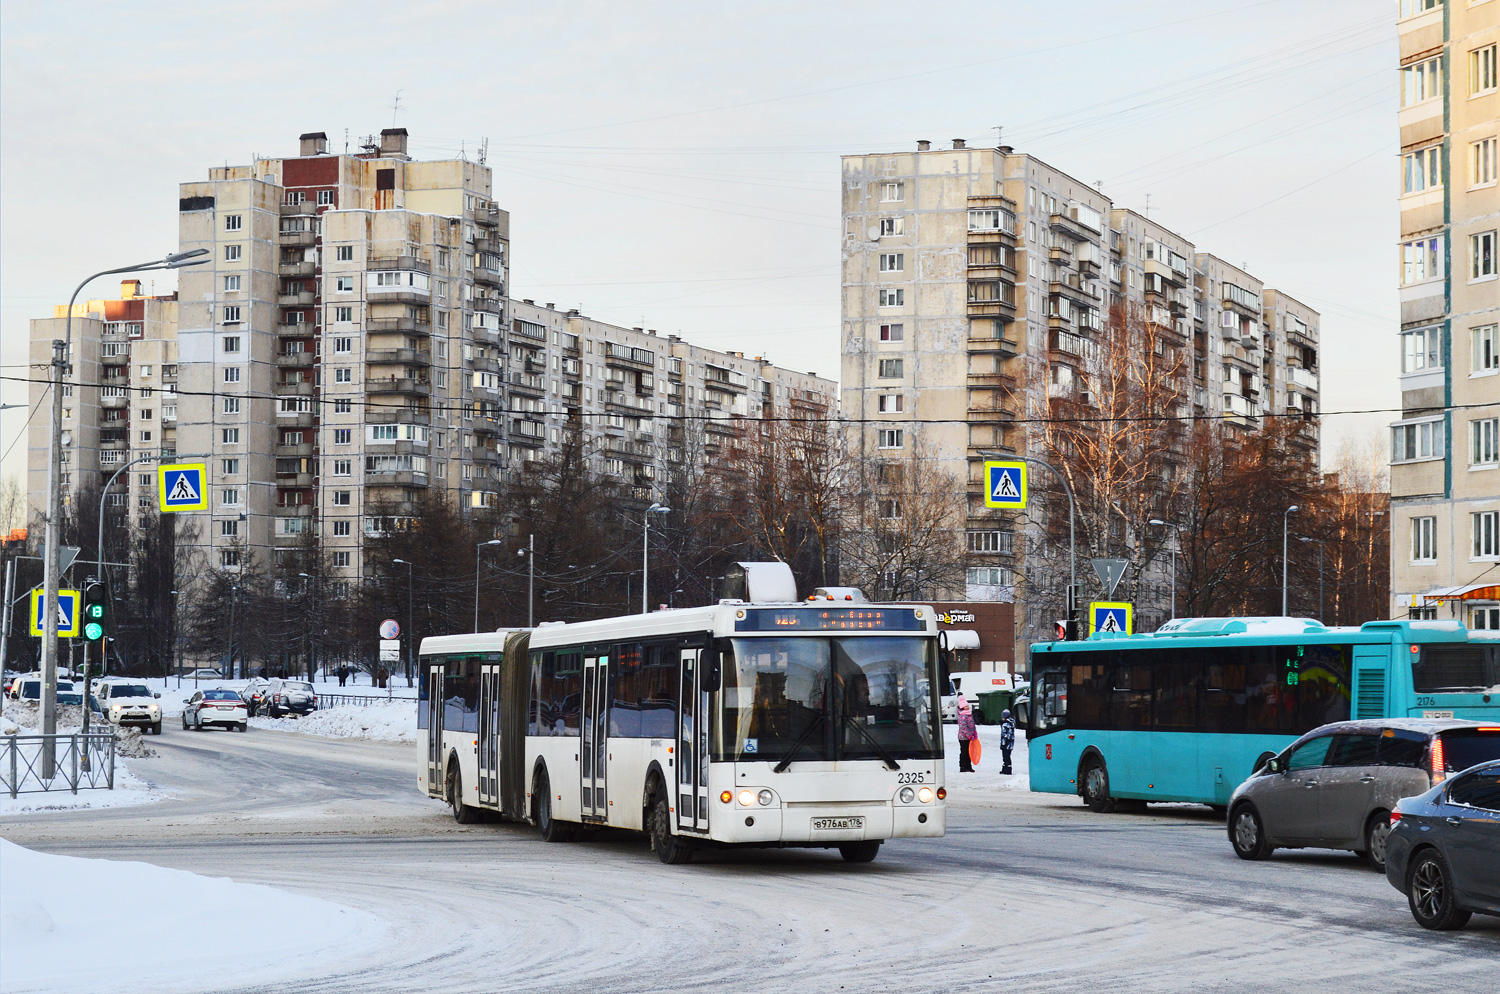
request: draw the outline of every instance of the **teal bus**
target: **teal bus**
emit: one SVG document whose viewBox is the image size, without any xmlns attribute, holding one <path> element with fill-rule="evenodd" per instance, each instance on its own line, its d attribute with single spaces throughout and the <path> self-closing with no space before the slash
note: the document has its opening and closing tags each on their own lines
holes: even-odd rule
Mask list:
<svg viewBox="0 0 1500 994">
<path fill-rule="evenodd" d="M 1437 717 L 1500 720 L 1500 632 L 1469 630 L 1457 621 L 1375 621 L 1359 627 L 1328 628 L 1315 621 L 1290 618 L 1174 619 L 1150 635 L 1096 634 L 1085 640 L 1036 644 L 1031 647 L 1032 703 L 1027 736 L 1031 791 L 1076 794 L 1095 811 L 1111 811 L 1121 802 L 1191 802 L 1223 807 L 1237 785 L 1301 734 L 1328 723 L 1354 718 Z"/>
</svg>

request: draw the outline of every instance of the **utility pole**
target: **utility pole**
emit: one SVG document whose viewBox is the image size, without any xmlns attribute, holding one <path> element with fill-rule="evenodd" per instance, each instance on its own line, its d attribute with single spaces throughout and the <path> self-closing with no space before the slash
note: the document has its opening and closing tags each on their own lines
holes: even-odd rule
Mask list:
<svg viewBox="0 0 1500 994">
<path fill-rule="evenodd" d="M 13 556 L 7 560 L 4 588 L 3 622 L 0 622 L 0 669 L 8 665 L 8 642 L 11 620 L 12 601 L 14 590 L 16 558 Z"/>
<path fill-rule="evenodd" d="M 653 513 L 665 515 L 672 509 L 654 501 L 651 506 L 647 508 L 643 519 L 644 523 L 643 534 L 643 574 L 642 597 L 642 614 L 649 613 L 649 584 L 648 580 L 649 568 L 649 535 L 650 517 Z"/>
</svg>

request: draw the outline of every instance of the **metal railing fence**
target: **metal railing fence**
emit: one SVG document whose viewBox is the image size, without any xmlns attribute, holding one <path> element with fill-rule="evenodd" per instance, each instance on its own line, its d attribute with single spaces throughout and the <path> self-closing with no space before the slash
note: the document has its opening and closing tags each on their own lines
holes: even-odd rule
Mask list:
<svg viewBox="0 0 1500 994">
<path fill-rule="evenodd" d="M 387 703 L 394 701 L 403 701 L 415 704 L 417 698 L 413 695 L 347 695 L 341 694 L 319 693 L 317 697 L 317 709 L 323 709 L 339 706 L 362 706 L 370 704 Z"/>
<path fill-rule="evenodd" d="M 65 787 L 75 794 L 81 789 L 96 788 L 114 789 L 115 763 L 115 737 L 113 731 L 98 733 L 21 734 L 0 736 L 0 784 L 14 799 L 19 793 L 61 790 Z M 41 774 L 43 757 L 49 749 L 54 759 L 54 776 L 45 780 Z"/>
</svg>

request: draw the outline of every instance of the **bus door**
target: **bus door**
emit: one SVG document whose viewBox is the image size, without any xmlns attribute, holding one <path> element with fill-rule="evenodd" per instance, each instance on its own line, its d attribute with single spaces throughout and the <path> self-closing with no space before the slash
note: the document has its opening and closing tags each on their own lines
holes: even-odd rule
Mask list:
<svg viewBox="0 0 1500 994">
<path fill-rule="evenodd" d="M 499 663 L 486 663 L 481 666 L 480 679 L 478 746 L 478 800 L 482 805 L 499 806 L 500 718 L 500 677 L 501 667 Z"/>
<path fill-rule="evenodd" d="M 1390 644 L 1355 644 L 1353 656 L 1353 705 L 1350 716 L 1354 719 L 1380 718 L 1385 717 L 1388 697 L 1387 675 L 1393 650 Z"/>
<path fill-rule="evenodd" d="M 678 792 L 677 814 L 679 829 L 704 832 L 708 831 L 708 763 L 707 748 L 708 738 L 706 696 L 702 691 L 698 662 L 700 649 L 683 649 L 681 655 L 678 731 L 676 744 Z"/>
<path fill-rule="evenodd" d="M 441 797 L 446 790 L 443 749 L 444 681 L 444 663 L 429 663 L 427 675 L 428 703 L 427 781 L 429 792 Z"/>
<path fill-rule="evenodd" d="M 586 819 L 607 819 L 606 775 L 607 771 L 607 712 L 609 699 L 608 656 L 585 656 L 581 724 L 580 763 L 581 785 L 581 816 Z"/>
</svg>

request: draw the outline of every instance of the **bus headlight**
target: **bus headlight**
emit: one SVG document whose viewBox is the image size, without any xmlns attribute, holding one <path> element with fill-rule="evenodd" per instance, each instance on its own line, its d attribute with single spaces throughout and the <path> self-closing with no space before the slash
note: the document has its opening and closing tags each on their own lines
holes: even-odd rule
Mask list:
<svg viewBox="0 0 1500 994">
<path fill-rule="evenodd" d="M 930 803 L 933 799 L 933 790 L 929 787 L 923 786 L 918 790 L 917 795 L 919 799 L 922 803 Z"/>
<path fill-rule="evenodd" d="M 751 806 L 755 804 L 756 800 L 756 793 L 748 789 L 740 791 L 738 795 L 739 804 L 743 806 Z"/>
<path fill-rule="evenodd" d="M 774 799 L 773 793 L 768 789 L 762 789 L 759 793 L 757 797 L 759 804 L 763 806 L 767 806 L 771 805 Z"/>
<path fill-rule="evenodd" d="M 900 789 L 898 796 L 901 803 L 906 804 L 911 804 L 916 796 L 914 790 L 908 786 Z"/>
</svg>

